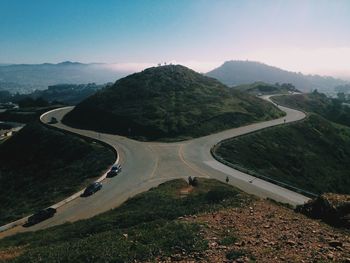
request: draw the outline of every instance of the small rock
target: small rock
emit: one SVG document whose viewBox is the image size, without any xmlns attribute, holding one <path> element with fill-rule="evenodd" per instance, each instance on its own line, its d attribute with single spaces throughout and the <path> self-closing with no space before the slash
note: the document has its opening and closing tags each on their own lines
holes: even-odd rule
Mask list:
<svg viewBox="0 0 350 263">
<path fill-rule="evenodd" d="M 288 245 L 295 246 L 296 244 L 297 243 L 292 240 L 288 240 L 287 243 Z"/>
<path fill-rule="evenodd" d="M 343 246 L 342 242 L 335 240 L 331 240 L 333 241 L 329 241 L 329 245 L 336 248 L 337 247 L 342 247 Z"/>
<path fill-rule="evenodd" d="M 182 255 L 180 254 L 173 254 L 175 255 L 171 255 L 171 258 L 174 260 L 178 261 L 182 259 Z"/>
<path fill-rule="evenodd" d="M 211 244 L 210 242 L 210 247 L 217 247 L 218 245 L 218 243 L 216 242 L 212 242 Z"/>
<path fill-rule="evenodd" d="M 330 254 L 327 254 L 327 258 L 331 260 L 335 259 L 334 258 L 334 255 L 332 253 L 328 253 Z"/>
</svg>

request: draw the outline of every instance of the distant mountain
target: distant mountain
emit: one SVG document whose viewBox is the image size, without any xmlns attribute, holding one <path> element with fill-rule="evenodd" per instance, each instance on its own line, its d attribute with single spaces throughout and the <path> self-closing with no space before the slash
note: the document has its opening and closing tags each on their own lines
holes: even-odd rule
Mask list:
<svg viewBox="0 0 350 263">
<path fill-rule="evenodd" d="M 258 120 L 275 118 L 283 114 L 271 104 L 249 94 L 231 89 L 215 79 L 204 76 L 181 65 L 169 65 L 167 66 L 153 67 L 118 80 L 114 85 L 101 90 L 80 103 L 69 113 L 64 118 L 64 122 L 73 126 L 109 132 L 144 140 L 180 139 L 205 135 Z"/>
<path fill-rule="evenodd" d="M 257 82 L 264 82 L 272 84 L 278 83 L 292 83 L 298 90 L 305 91 L 310 91 L 316 89 L 325 92 L 332 92 L 336 86 L 347 84 L 349 82 L 331 77 L 325 77 L 317 75 L 305 75 L 301 73 L 292 72 L 257 62 L 247 61 L 227 61 L 221 66 L 207 73 L 208 76 L 215 78 L 227 85 L 232 86 Z"/>
<path fill-rule="evenodd" d="M 107 64 L 100 64 L 96 63 L 90 64 L 84 64 L 77 62 L 66 61 L 61 63 L 55 64 L 46 63 L 42 64 L 26 64 L 0 65 L 0 90 L 8 90 L 13 93 L 17 92 L 24 93 L 29 93 L 36 89 L 41 90 L 53 85 L 60 84 L 83 84 L 94 83 L 101 84 L 109 82 L 114 82 L 118 79 L 132 73 L 129 71 L 114 70 Z"/>
</svg>

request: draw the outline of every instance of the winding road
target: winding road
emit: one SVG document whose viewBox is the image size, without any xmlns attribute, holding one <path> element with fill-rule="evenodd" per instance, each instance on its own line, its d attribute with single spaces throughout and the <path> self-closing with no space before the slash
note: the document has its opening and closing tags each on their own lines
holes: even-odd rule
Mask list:
<svg viewBox="0 0 350 263">
<path fill-rule="evenodd" d="M 58 124 L 51 124 L 55 127 L 102 141 L 109 144 L 117 150 L 123 170 L 117 177 L 104 179 L 102 190 L 87 198 L 78 198 L 58 208 L 54 217 L 28 228 L 18 226 L 0 233 L 0 238 L 21 232 L 38 230 L 57 225 L 82 219 L 88 218 L 118 206 L 134 195 L 138 194 L 169 180 L 180 178 L 186 179 L 190 176 L 212 178 L 222 181 L 229 177 L 229 183 L 248 193 L 264 198 L 270 198 L 280 202 L 288 203 L 294 206 L 305 202 L 310 199 L 302 195 L 231 168 L 215 160 L 210 153 L 211 146 L 225 139 L 249 133 L 273 126 L 283 124 L 285 119 L 287 123 L 294 122 L 305 118 L 305 113 L 289 108 L 277 106 L 286 113 L 286 117 L 252 124 L 191 140 L 173 143 L 147 142 L 140 142 L 122 136 L 93 132 L 95 131 L 77 129 L 61 124 L 62 117 L 74 108 L 72 107 L 61 108 L 46 113 L 41 118 L 41 122 L 48 123 L 53 116 L 58 120 Z M 268 95 L 264 99 L 269 100 Z"/>
</svg>

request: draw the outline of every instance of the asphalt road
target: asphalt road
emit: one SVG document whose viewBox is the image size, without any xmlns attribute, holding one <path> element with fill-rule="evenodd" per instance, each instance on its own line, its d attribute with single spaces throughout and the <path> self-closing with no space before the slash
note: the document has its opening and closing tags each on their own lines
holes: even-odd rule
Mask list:
<svg viewBox="0 0 350 263">
<path fill-rule="evenodd" d="M 70 111 L 72 107 L 57 109 L 46 114 L 41 120 L 47 123 L 54 116 L 59 122 L 55 127 L 100 140 L 105 142 L 117 149 L 123 170 L 118 176 L 103 180 L 103 189 L 90 197 L 78 198 L 59 208 L 54 217 L 31 227 L 27 228 L 19 226 L 4 232 L 0 233 L 0 237 L 11 235 L 18 232 L 33 231 L 61 224 L 91 217 L 118 206 L 134 195 L 147 190 L 169 180 L 178 178 L 199 177 L 213 178 L 223 181 L 229 176 L 229 183 L 248 193 L 265 198 L 269 197 L 277 201 L 294 205 L 301 204 L 309 200 L 309 198 L 289 190 L 246 174 L 224 165 L 213 158 L 210 153 L 210 147 L 222 140 L 259 130 L 268 127 L 285 123 L 291 122 L 305 118 L 305 114 L 299 111 L 279 106 L 279 108 L 287 113 L 285 117 L 269 121 L 256 123 L 241 127 L 228 130 L 196 139 L 174 143 L 141 142 L 116 135 L 105 134 L 87 130 L 76 129 L 63 125 L 60 121 L 65 114 Z M 269 100 L 268 96 L 263 98 Z"/>
</svg>

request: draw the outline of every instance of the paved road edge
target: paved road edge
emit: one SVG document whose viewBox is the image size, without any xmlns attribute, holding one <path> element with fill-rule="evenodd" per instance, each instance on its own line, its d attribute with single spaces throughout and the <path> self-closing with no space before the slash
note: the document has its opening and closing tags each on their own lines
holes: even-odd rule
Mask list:
<svg viewBox="0 0 350 263">
<path fill-rule="evenodd" d="M 44 122 L 42 119 L 44 116 L 54 111 L 61 110 L 70 107 L 63 107 L 55 109 L 49 111 L 42 114 L 39 118 L 42 124 L 51 129 L 56 129 L 61 131 L 62 132 L 74 135 L 82 138 L 91 140 L 92 139 L 110 148 L 112 148 L 115 153 L 117 158 L 116 159 L 113 165 L 120 163 L 119 162 L 119 155 L 116 148 L 115 147 L 100 140 L 85 136 L 52 126 Z M 0 226 L 0 232 L 3 232 L 15 227 L 18 226 L 22 225 L 26 223 L 28 219 L 32 214 L 2 226 Z M 79 197 L 80 197 L 84 190 L 85 189 L 82 189 L 63 200 L 57 203 L 50 206 L 48 206 L 56 209 L 59 208 L 72 201 Z M 110 167 L 95 181 L 100 182 L 101 182 L 106 178 L 108 171 L 111 167 Z"/>
</svg>

